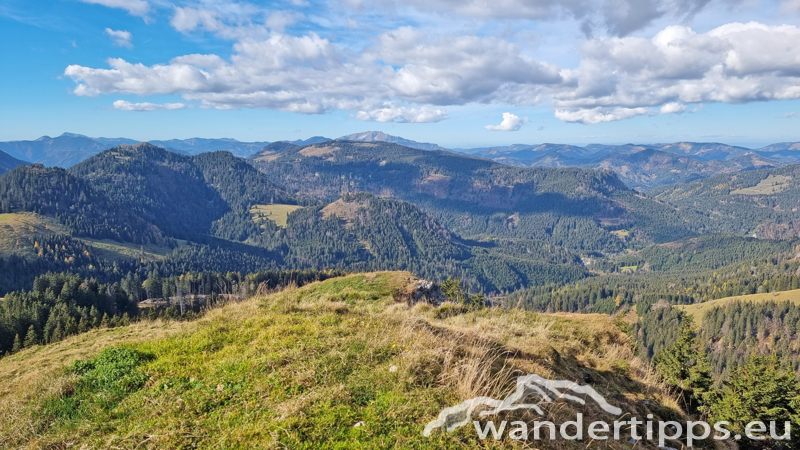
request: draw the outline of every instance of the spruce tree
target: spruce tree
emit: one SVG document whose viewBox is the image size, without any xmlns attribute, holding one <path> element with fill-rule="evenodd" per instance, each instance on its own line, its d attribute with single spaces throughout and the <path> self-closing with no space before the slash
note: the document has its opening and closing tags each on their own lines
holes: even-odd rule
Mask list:
<svg viewBox="0 0 800 450">
<path fill-rule="evenodd" d="M 704 350 L 700 345 L 694 329 L 694 323 L 691 316 L 684 314 L 681 317 L 681 326 L 678 337 L 672 346 L 665 349 L 654 358 L 654 362 L 659 372 L 667 383 L 680 390 L 687 407 L 694 410 L 701 409 L 704 402 L 704 397 L 714 383 L 711 374 L 712 369 Z"/>
<path fill-rule="evenodd" d="M 15 336 L 12 347 L 12 353 L 15 353 L 22 349 L 22 344 L 18 332 Z"/>
<path fill-rule="evenodd" d="M 36 331 L 33 325 L 31 325 L 28 330 L 23 344 L 24 348 L 28 348 L 39 344 L 39 339 Z"/>
<path fill-rule="evenodd" d="M 752 356 L 746 364 L 740 365 L 733 370 L 728 381 L 724 383 L 709 409 L 712 422 L 726 421 L 731 423 L 730 429 L 741 434 L 747 424 L 754 421 L 768 422 L 775 421 L 777 425 L 777 434 L 782 435 L 784 422 L 789 421 L 795 430 L 800 426 L 800 381 L 794 373 L 783 368 L 775 355 L 765 356 Z M 777 448 L 784 446 L 795 449 L 800 448 L 800 442 L 776 442 L 769 439 L 763 442 L 763 448 Z"/>
</svg>

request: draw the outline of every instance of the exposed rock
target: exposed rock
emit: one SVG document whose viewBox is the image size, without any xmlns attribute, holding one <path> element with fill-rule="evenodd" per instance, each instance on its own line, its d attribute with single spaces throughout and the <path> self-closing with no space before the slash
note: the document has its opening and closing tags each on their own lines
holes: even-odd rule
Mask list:
<svg viewBox="0 0 800 450">
<path fill-rule="evenodd" d="M 409 283 L 406 286 L 403 292 L 398 292 L 395 298 L 399 301 L 405 301 L 411 305 L 419 303 L 428 303 L 437 306 L 449 299 L 446 296 L 442 291 L 439 285 L 432 281 L 421 279 L 408 278 Z"/>
</svg>

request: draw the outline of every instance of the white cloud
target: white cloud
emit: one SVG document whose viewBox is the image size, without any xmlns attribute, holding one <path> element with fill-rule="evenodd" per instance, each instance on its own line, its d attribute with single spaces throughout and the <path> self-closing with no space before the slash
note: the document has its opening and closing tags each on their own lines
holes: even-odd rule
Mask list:
<svg viewBox="0 0 800 450">
<path fill-rule="evenodd" d="M 781 5 L 781 11 L 785 14 L 796 13 L 800 13 L 800 0 L 785 0 Z"/>
<path fill-rule="evenodd" d="M 298 12 L 288 11 L 275 11 L 268 15 L 265 22 L 266 26 L 273 30 L 280 32 L 283 32 L 286 27 L 292 25 L 305 18 L 304 14 Z"/>
<path fill-rule="evenodd" d="M 796 118 L 800 117 L 800 114 L 794 113 L 796 112 L 787 112 L 789 113 L 785 113 L 783 117 L 786 118 Z"/>
<path fill-rule="evenodd" d="M 148 2 L 143 0 L 78 0 L 85 3 L 102 5 L 108 7 L 126 10 L 129 14 L 140 17 L 146 18 L 150 10 L 150 6 Z"/>
<path fill-rule="evenodd" d="M 156 104 L 147 102 L 137 103 L 133 103 L 123 100 L 118 100 L 113 103 L 112 109 L 124 111 L 146 111 L 187 109 L 190 106 L 183 103 L 174 103 Z"/>
<path fill-rule="evenodd" d="M 64 72 L 77 83 L 74 93 L 85 97 L 111 93 L 144 95 L 163 94 L 180 94 L 187 100 L 200 102 L 205 106 L 223 109 L 238 108 L 265 108 L 304 113 L 320 113 L 330 110 L 371 111 L 383 109 L 388 100 L 421 105 L 456 105 L 475 101 L 490 102 L 513 97 L 524 103 L 541 102 L 540 98 L 526 93 L 538 91 L 541 85 L 556 84 L 561 81 L 557 67 L 541 63 L 521 54 L 517 47 L 494 38 L 462 37 L 445 36 L 430 38 L 408 29 L 400 29 L 396 34 L 386 33 L 375 47 L 355 55 L 312 33 L 300 38 L 272 31 L 267 39 L 242 39 L 235 43 L 229 62 L 216 55 L 187 55 L 174 58 L 169 63 L 150 66 L 130 63 L 122 59 L 108 59 L 109 69 L 70 65 Z M 421 114 L 429 120 L 441 118 L 443 114 Z M 406 111 L 400 116 L 411 122 L 415 115 Z M 187 29 L 196 26 L 194 21 L 179 23 Z"/>
<path fill-rule="evenodd" d="M 580 23 L 584 32 L 591 33 L 602 31 L 618 36 L 624 36 L 643 28 L 660 18 L 665 17 L 680 21 L 690 18 L 707 6 L 712 0 L 496 0 L 491 2 L 484 0 L 407 0 L 401 5 L 412 7 L 422 14 L 438 14 L 449 18 L 454 15 L 485 20 L 549 20 L 569 17 Z M 395 0 L 350 0 L 343 2 L 359 10 L 373 10 L 380 7 L 392 12 L 400 6 Z M 717 3 L 740 4 L 742 0 L 718 0 Z M 788 0 L 792 2 L 800 0 Z"/>
<path fill-rule="evenodd" d="M 521 118 L 514 114 L 509 112 L 502 113 L 503 119 L 499 125 L 488 125 L 484 127 L 486 130 L 493 131 L 517 131 L 521 128 L 523 124 L 528 122 L 528 117 Z"/>
<path fill-rule="evenodd" d="M 133 48 L 132 41 L 132 35 L 130 32 L 122 30 L 113 30 L 109 28 L 105 28 L 105 34 L 109 35 L 112 39 L 113 44 L 117 46 L 125 47 L 129 49 Z"/>
<path fill-rule="evenodd" d="M 356 118 L 364 121 L 385 122 L 418 123 L 432 123 L 439 122 L 448 118 L 446 111 L 437 108 L 425 107 L 415 108 L 403 107 L 399 107 L 389 104 L 381 108 L 374 109 L 370 111 L 360 111 L 356 114 Z"/>
<path fill-rule="evenodd" d="M 650 113 L 647 108 L 615 108 L 610 110 L 606 110 L 602 108 L 595 108 L 591 109 L 583 109 L 575 111 L 555 110 L 555 117 L 566 122 L 575 122 L 587 124 L 595 124 L 620 120 Z"/>
<path fill-rule="evenodd" d="M 233 40 L 240 39 L 254 39 L 268 35 L 270 27 L 265 23 L 253 22 L 253 18 L 263 18 L 266 23 L 272 17 L 273 25 L 277 25 L 288 20 L 293 20 L 291 13 L 285 13 L 275 12 L 270 14 L 265 10 L 248 3 L 239 3 L 204 1 L 201 7 L 184 6 L 186 7 L 174 6 L 173 15 L 169 24 L 177 31 L 186 34 L 197 31 L 207 31 L 220 38 Z"/>
<path fill-rule="evenodd" d="M 184 100 L 217 109 L 264 108 L 308 114 L 337 110 L 349 111 L 362 120 L 381 121 L 433 122 L 447 117 L 444 107 L 472 103 L 527 106 L 550 102 L 559 120 L 592 124 L 650 114 L 695 111 L 702 104 L 800 99 L 800 28 L 791 25 L 771 26 L 758 23 L 731 23 L 700 34 L 685 26 L 668 26 L 651 37 L 605 37 L 589 39 L 582 45 L 580 62 L 573 68 L 563 68 L 532 58 L 517 45 L 496 37 L 432 33 L 406 26 L 382 33 L 365 48 L 354 49 L 351 42 L 339 45 L 314 33 L 295 36 L 278 31 L 296 19 L 266 13 L 252 5 L 236 3 L 223 8 L 220 3 L 208 0 L 202 8 L 176 7 L 170 24 L 181 33 L 209 32 L 234 42 L 230 57 L 194 54 L 178 56 L 164 63 L 149 66 L 120 59 L 109 59 L 107 69 L 71 65 L 63 72 L 75 82 L 74 94 L 93 97 L 101 94 L 180 95 Z M 264 23 L 253 23 L 252 17 L 260 17 Z"/>
<path fill-rule="evenodd" d="M 386 80 L 397 96 L 411 102 L 444 105 L 464 104 L 470 102 L 490 102 L 503 98 L 524 104 L 539 103 L 539 99 L 525 91 L 547 85 L 553 85 L 562 82 L 558 67 L 537 61 L 523 54 L 517 46 L 493 37 L 484 38 L 475 36 L 431 36 L 409 27 L 404 27 L 381 35 L 377 47 L 370 52 L 374 58 L 399 68 L 387 74 Z"/>
<path fill-rule="evenodd" d="M 685 112 L 687 108 L 686 105 L 676 102 L 672 102 L 664 105 L 660 108 L 660 114 L 670 114 L 681 113 Z"/>
<path fill-rule="evenodd" d="M 800 28 L 788 25 L 772 26 L 752 22 L 727 24 L 705 33 L 697 33 L 685 26 L 669 26 L 650 39 L 634 37 L 592 39 L 584 45 L 582 61 L 576 69 L 562 71 L 566 83 L 554 92 L 553 104 L 559 119 L 589 123 L 631 117 L 640 108 L 649 108 L 671 103 L 690 104 L 719 102 L 724 103 L 740 103 L 800 98 Z"/>
</svg>

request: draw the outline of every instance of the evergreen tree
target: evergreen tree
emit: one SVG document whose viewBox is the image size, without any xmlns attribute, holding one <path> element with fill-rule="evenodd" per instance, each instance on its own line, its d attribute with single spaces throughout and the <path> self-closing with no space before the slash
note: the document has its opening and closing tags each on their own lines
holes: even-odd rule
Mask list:
<svg viewBox="0 0 800 450">
<path fill-rule="evenodd" d="M 28 348 L 39 344 L 39 338 L 35 329 L 32 324 L 29 328 L 24 341 L 24 348 Z"/>
<path fill-rule="evenodd" d="M 698 409 L 703 401 L 703 396 L 711 386 L 713 382 L 711 375 L 711 367 L 703 350 L 700 346 L 695 332 L 693 318 L 683 313 L 681 317 L 681 326 L 678 338 L 673 345 L 660 352 L 654 359 L 655 366 L 666 382 L 675 388 L 680 389 L 687 405 L 692 409 Z"/>
<path fill-rule="evenodd" d="M 17 351 L 21 350 L 22 346 L 19 334 L 16 334 L 14 339 L 12 348 L 11 352 L 14 353 L 19 352 Z"/>
<path fill-rule="evenodd" d="M 800 380 L 790 371 L 783 368 L 775 355 L 765 356 L 753 356 L 747 363 L 737 367 L 732 371 L 729 381 L 724 383 L 721 390 L 715 397 L 709 408 L 712 422 L 725 421 L 730 422 L 730 429 L 741 434 L 748 423 L 755 421 L 767 423 L 775 420 L 777 434 L 782 435 L 784 422 L 791 422 L 794 429 L 800 426 Z M 768 437 L 760 448 L 779 448 L 783 447 L 795 449 L 800 448 L 800 442 L 796 439 L 792 442 L 787 441 L 777 442 Z"/>
</svg>

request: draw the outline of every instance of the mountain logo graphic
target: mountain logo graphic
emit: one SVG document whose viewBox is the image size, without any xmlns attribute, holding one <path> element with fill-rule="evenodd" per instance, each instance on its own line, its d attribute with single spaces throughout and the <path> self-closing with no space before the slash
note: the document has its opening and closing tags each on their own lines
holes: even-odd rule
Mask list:
<svg viewBox="0 0 800 450">
<path fill-rule="evenodd" d="M 436 420 L 429 422 L 424 429 L 423 435 L 428 438 L 434 430 L 441 429 L 451 432 L 471 422 L 475 413 L 479 410 L 478 416 L 483 417 L 497 414 L 504 411 L 527 410 L 532 410 L 541 416 L 545 414 L 539 405 L 546 403 L 551 403 L 559 399 L 570 400 L 582 405 L 586 404 L 584 399 L 570 393 L 586 395 L 597 403 L 602 409 L 610 414 L 617 416 L 623 414 L 621 409 L 608 403 L 601 395 L 590 386 L 568 381 L 549 380 L 534 374 L 517 377 L 516 390 L 502 401 L 488 397 L 478 397 L 465 401 L 458 405 L 444 409 L 439 414 Z M 539 398 L 537 403 L 520 403 L 529 398 Z"/>
</svg>

